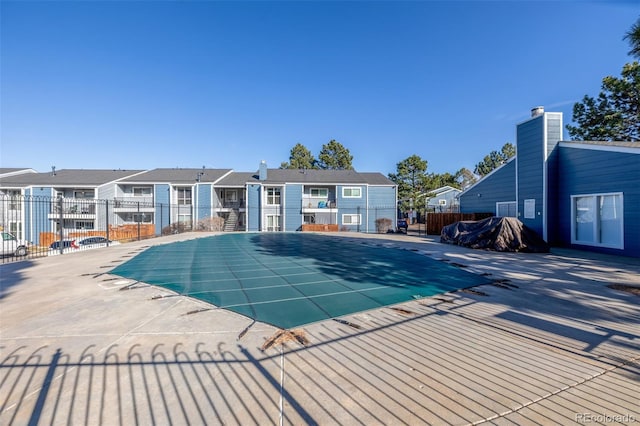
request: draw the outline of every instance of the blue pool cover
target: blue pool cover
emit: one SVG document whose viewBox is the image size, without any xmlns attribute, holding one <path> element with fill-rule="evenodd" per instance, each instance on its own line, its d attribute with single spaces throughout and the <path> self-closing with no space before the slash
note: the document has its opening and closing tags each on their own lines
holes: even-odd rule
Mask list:
<svg viewBox="0 0 640 426">
<path fill-rule="evenodd" d="M 416 252 L 385 246 L 382 240 L 336 237 L 314 234 L 292 233 L 236 233 L 197 239 L 152 247 L 114 269 L 110 273 L 172 290 L 179 294 L 195 298 L 284 329 L 459 289 L 489 283 L 487 279 Z"/>
</svg>

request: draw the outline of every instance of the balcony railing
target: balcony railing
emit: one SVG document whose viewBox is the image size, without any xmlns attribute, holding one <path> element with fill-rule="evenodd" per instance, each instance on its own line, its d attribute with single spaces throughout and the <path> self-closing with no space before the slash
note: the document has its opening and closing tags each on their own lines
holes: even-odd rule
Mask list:
<svg viewBox="0 0 640 426">
<path fill-rule="evenodd" d="M 338 204 L 333 200 L 314 198 L 303 198 L 302 203 L 302 211 L 314 210 L 314 211 L 318 210 L 327 209 L 336 209 Z"/>
</svg>

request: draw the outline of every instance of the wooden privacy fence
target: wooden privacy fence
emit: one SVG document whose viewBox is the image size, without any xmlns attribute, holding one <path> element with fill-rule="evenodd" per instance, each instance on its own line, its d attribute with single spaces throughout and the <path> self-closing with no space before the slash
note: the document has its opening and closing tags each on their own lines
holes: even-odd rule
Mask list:
<svg viewBox="0 0 640 426">
<path fill-rule="evenodd" d="M 441 231 L 443 227 L 459 221 L 472 221 L 481 220 L 496 215 L 493 213 L 428 213 L 426 222 L 427 234 L 432 235 L 440 235 Z"/>
<path fill-rule="evenodd" d="M 109 226 L 109 239 L 113 241 L 130 241 L 140 239 L 150 238 L 155 236 L 155 226 L 152 224 L 130 224 L 132 225 Z M 71 239 L 95 236 L 107 237 L 107 232 L 99 230 L 82 230 L 75 232 L 65 232 L 64 239 Z M 59 240 L 59 234 L 51 232 L 40 232 L 39 245 L 43 247 L 48 247 L 52 243 Z"/>
</svg>

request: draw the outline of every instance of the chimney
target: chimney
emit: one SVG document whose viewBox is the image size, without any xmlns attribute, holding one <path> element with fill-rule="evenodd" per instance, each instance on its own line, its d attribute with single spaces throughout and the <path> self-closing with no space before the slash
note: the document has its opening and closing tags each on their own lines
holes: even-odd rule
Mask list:
<svg viewBox="0 0 640 426">
<path fill-rule="evenodd" d="M 259 167 L 259 180 L 263 181 L 267 179 L 267 164 L 265 160 L 262 160 Z"/>
<path fill-rule="evenodd" d="M 536 117 L 543 114 L 544 112 L 544 107 L 542 106 L 538 106 L 531 109 L 531 117 Z"/>
</svg>

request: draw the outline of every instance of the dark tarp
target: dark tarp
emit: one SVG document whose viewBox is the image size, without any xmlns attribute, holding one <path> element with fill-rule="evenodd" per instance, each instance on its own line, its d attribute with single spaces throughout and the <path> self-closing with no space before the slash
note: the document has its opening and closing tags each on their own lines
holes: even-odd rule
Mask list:
<svg viewBox="0 0 640 426">
<path fill-rule="evenodd" d="M 499 251 L 544 253 L 549 252 L 549 246 L 536 232 L 526 226 L 516 218 L 510 217 L 492 217 L 479 221 L 460 221 L 444 227 L 441 232 L 441 242 L 473 248 Z"/>
</svg>

